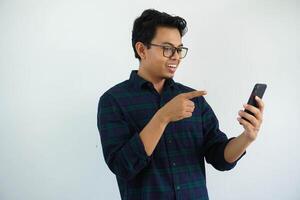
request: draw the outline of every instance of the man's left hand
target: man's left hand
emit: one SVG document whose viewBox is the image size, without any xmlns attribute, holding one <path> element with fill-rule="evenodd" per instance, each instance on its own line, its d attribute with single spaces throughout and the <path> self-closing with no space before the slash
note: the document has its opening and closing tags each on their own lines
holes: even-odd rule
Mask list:
<svg viewBox="0 0 300 200">
<path fill-rule="evenodd" d="M 250 141 L 254 141 L 256 138 L 260 129 L 263 119 L 263 115 L 264 105 L 263 101 L 258 97 L 256 95 L 255 100 L 257 101 L 258 107 L 257 109 L 255 106 L 254 106 L 247 104 L 243 105 L 244 109 L 249 111 L 253 113 L 253 115 L 252 115 L 248 113 L 243 110 L 241 110 L 238 112 L 239 116 L 237 119 L 242 126 L 243 126 L 245 130 L 243 133 L 244 134 L 245 134 Z"/>
</svg>

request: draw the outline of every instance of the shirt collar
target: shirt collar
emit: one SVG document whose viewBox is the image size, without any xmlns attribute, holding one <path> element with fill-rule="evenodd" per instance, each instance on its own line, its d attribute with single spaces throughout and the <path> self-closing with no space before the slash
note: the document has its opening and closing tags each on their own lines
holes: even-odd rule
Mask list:
<svg viewBox="0 0 300 200">
<path fill-rule="evenodd" d="M 152 84 L 152 83 L 146 80 L 137 74 L 138 70 L 132 70 L 132 71 L 130 75 L 129 81 L 136 87 L 140 89 L 141 88 L 145 85 L 148 84 L 148 85 Z M 175 86 L 175 82 L 171 77 L 170 79 L 166 79 L 165 84 L 165 86 L 169 87 L 173 87 Z"/>
</svg>

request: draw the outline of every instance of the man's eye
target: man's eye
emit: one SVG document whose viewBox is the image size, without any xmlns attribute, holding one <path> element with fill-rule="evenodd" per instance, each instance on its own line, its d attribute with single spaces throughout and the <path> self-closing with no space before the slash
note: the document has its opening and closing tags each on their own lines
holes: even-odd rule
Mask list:
<svg viewBox="0 0 300 200">
<path fill-rule="evenodd" d="M 164 49 L 168 51 L 172 51 L 173 48 L 171 47 L 166 47 L 165 45 Z"/>
</svg>

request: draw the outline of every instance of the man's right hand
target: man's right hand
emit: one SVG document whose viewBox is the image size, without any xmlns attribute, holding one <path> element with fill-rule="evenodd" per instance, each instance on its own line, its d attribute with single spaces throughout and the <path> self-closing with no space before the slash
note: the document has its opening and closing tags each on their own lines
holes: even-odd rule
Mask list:
<svg viewBox="0 0 300 200">
<path fill-rule="evenodd" d="M 178 95 L 171 100 L 162 107 L 159 111 L 160 116 L 161 116 L 163 121 L 166 123 L 177 121 L 186 118 L 191 117 L 195 107 L 194 103 L 191 99 L 202 96 L 207 94 L 207 92 L 205 91 L 191 91 L 193 92 L 182 93 Z"/>
</svg>

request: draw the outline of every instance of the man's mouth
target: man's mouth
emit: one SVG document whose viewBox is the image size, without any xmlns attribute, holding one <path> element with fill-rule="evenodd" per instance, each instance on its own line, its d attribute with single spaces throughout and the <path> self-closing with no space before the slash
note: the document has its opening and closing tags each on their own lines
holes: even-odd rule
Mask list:
<svg viewBox="0 0 300 200">
<path fill-rule="evenodd" d="M 175 64 L 169 64 L 168 67 L 169 72 L 174 73 L 176 71 L 177 65 Z"/>
<path fill-rule="evenodd" d="M 173 64 L 175 65 L 170 64 L 169 66 L 168 64 L 168 67 L 173 68 L 175 68 L 176 70 L 177 66 L 178 65 Z"/>
</svg>

